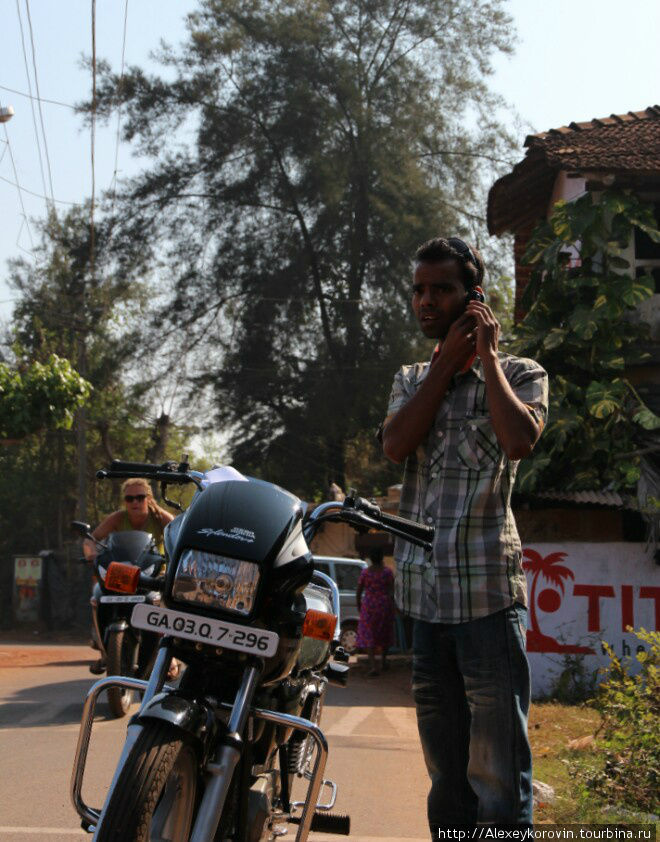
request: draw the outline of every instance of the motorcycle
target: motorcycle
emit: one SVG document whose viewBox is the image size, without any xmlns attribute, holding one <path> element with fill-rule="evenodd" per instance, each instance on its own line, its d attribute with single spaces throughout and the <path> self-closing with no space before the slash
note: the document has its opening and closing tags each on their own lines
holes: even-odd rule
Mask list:
<svg viewBox="0 0 660 842">
<path fill-rule="evenodd" d="M 71 525 L 81 536 L 95 542 L 98 551 L 93 563 L 97 579 L 90 600 L 92 611 L 93 634 L 105 665 L 107 675 L 119 675 L 148 678 L 156 656 L 159 639 L 157 634 L 132 627 L 129 621 L 135 604 L 157 604 L 160 600 L 160 593 L 142 586 L 135 594 L 118 593 L 108 580 L 108 568 L 111 563 L 136 567 L 148 577 L 160 571 L 165 559 L 157 552 L 151 534 L 139 531 L 112 532 L 105 541 L 98 541 L 91 533 L 89 524 L 74 520 Z M 134 690 L 111 686 L 108 690 L 108 705 L 113 716 L 119 718 L 125 716 L 133 702 Z"/>
<path fill-rule="evenodd" d="M 287 833 L 287 824 L 298 825 L 296 842 L 304 842 L 311 830 L 348 835 L 350 817 L 330 813 L 336 801 L 337 785 L 323 777 L 329 749 L 319 724 L 327 684 L 346 686 L 348 656 L 338 644 L 340 633 L 339 591 L 332 579 L 315 569 L 308 543 L 320 525 L 329 520 L 346 522 L 359 529 L 381 529 L 430 549 L 432 528 L 382 513 L 378 507 L 353 495 L 342 502 L 323 503 L 305 518 L 303 503 L 289 492 L 261 480 L 243 477 L 210 483 L 185 462 L 156 465 L 116 462 L 96 476 L 117 478 L 140 476 L 168 485 L 194 483 L 198 489 L 188 510 L 165 529 L 166 575 L 158 582 L 138 572 L 134 582 L 161 590 L 161 605 L 136 604 L 131 619 L 132 627 L 163 634 L 149 682 L 114 675 L 100 680 L 90 689 L 84 707 L 71 782 L 71 797 L 84 826 L 98 842 L 263 842 Z M 143 692 L 141 708 L 129 723 L 126 741 L 102 809 L 91 808 L 82 800 L 82 787 L 96 699 L 109 686 L 125 687 Z M 166 684 L 167 667 L 173 656 L 187 664 L 177 688 Z M 304 797 L 294 800 L 293 786 L 303 786 Z"/>
</svg>

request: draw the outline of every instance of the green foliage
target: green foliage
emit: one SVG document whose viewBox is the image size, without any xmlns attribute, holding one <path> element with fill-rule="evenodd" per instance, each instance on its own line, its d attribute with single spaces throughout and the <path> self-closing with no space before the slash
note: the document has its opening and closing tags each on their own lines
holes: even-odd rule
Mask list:
<svg viewBox="0 0 660 842">
<path fill-rule="evenodd" d="M 660 419 L 649 409 L 624 373 L 629 365 L 638 365 L 645 359 L 641 346 L 648 335 L 648 326 L 636 317 L 635 308 L 655 292 L 654 280 L 648 273 L 638 278 L 622 253 L 639 227 L 655 240 L 660 240 L 651 208 L 631 194 L 613 190 L 597 195 L 589 193 L 573 202 L 557 201 L 550 218 L 536 228 L 524 259 L 533 265 L 533 274 L 523 300 L 528 316 L 516 327 L 513 352 L 536 359 L 550 374 L 550 421 L 533 455 L 519 476 L 518 491 L 529 492 L 540 486 L 578 490 L 595 488 L 632 489 L 639 477 L 639 457 L 634 454 L 645 432 L 660 429 Z"/>
<path fill-rule="evenodd" d="M 382 419 L 394 373 L 402 363 L 414 361 L 412 349 L 418 329 L 410 314 L 410 257 L 419 243 L 443 230 L 478 240 L 484 183 L 495 167 L 506 167 L 510 139 L 494 118 L 498 104 L 485 83 L 494 53 L 511 49 L 512 29 L 501 0 L 415 0 L 404 5 L 386 0 L 369 2 L 203 0 L 188 20 L 189 40 L 178 49 L 164 48 L 165 76 L 150 76 L 135 66 L 118 76 L 105 67 L 98 88 L 98 118 L 109 118 L 121 104 L 125 137 L 152 159 L 149 169 L 118 196 L 116 227 L 125 242 L 148 242 L 148 253 L 168 269 L 161 274 L 171 296 L 160 317 L 179 332 L 183 352 L 193 343 L 199 351 L 195 385 L 209 388 L 220 426 L 229 432 L 234 464 L 311 497 L 333 480 L 345 487 L 349 444 L 372 433 Z M 509 287 L 496 282 L 495 289 L 505 296 Z"/>
<path fill-rule="evenodd" d="M 597 677 L 597 670 L 591 670 L 587 668 L 584 655 L 576 654 L 563 654 L 561 661 L 561 669 L 554 680 L 547 699 L 568 705 L 580 704 L 593 699 L 595 693 Z"/>
<path fill-rule="evenodd" d="M 153 358 L 144 345 L 140 327 L 146 316 L 145 304 L 150 291 L 140 276 L 143 267 L 138 254 L 133 261 L 119 238 L 120 255 L 115 255 L 107 227 L 97 226 L 95 272 L 91 271 L 88 215 L 83 208 L 60 218 L 53 216 L 44 224 L 35 262 L 12 261 L 11 283 L 18 298 L 7 343 L 17 361 L 13 369 L 0 365 L 0 435 L 16 436 L 31 432 L 20 444 L 0 448 L 0 578 L 14 553 L 32 553 L 44 548 L 61 548 L 71 537 L 67 524 L 80 513 L 77 429 L 69 429 L 73 410 L 84 400 L 87 518 L 94 523 L 119 506 L 118 483 L 97 483 L 94 472 L 115 457 L 138 461 L 179 458 L 193 431 L 176 427 L 166 412 L 156 410 L 158 381 L 150 371 Z M 76 372 L 84 371 L 84 381 Z"/>
<path fill-rule="evenodd" d="M 44 363 L 36 361 L 20 370 L 0 362 L 0 439 L 20 439 L 42 428 L 69 429 L 73 422 L 75 411 L 87 401 L 91 392 L 91 385 L 79 375 L 67 360 L 51 354 Z"/>
<path fill-rule="evenodd" d="M 635 656 L 640 668 L 633 676 L 628 665 L 619 660 L 605 643 L 611 661 L 606 673 L 606 678 L 592 704 L 601 713 L 602 721 L 597 752 L 593 755 L 574 760 L 574 771 L 589 793 L 596 793 L 609 802 L 656 813 L 658 805 L 657 797 L 660 786 L 660 652 L 660 632 L 649 632 L 642 629 L 635 634 L 647 648 Z"/>
</svg>

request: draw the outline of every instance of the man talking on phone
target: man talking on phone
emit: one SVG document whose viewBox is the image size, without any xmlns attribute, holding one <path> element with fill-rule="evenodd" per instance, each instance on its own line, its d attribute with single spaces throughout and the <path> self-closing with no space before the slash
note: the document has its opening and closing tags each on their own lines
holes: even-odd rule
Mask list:
<svg viewBox="0 0 660 842">
<path fill-rule="evenodd" d="M 395 463 L 405 462 L 400 515 L 436 527 L 432 553 L 397 539 L 395 594 L 399 610 L 413 618 L 413 692 L 422 747 L 431 782 L 427 809 L 432 838 L 438 839 L 437 829 L 482 825 L 531 827 L 532 821 L 532 773 L 527 721 L 530 696 L 529 669 L 525 650 L 527 598 L 520 541 L 510 503 L 518 462 L 532 452 L 547 419 L 548 374 L 535 362 L 498 351 L 500 326 L 483 296 L 484 263 L 478 252 L 460 238 L 436 238 L 421 245 L 415 255 L 411 306 L 425 336 L 438 342 L 430 361 L 403 366 L 395 376 L 382 435 L 384 454 Z"/>
</svg>

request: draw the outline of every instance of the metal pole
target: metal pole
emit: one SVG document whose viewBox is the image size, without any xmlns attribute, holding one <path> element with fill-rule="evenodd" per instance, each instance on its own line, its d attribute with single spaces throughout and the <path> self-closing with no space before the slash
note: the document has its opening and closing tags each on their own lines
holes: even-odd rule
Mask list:
<svg viewBox="0 0 660 842">
<path fill-rule="evenodd" d="M 78 519 L 87 523 L 87 472 L 86 431 L 86 409 L 82 407 L 78 410 L 76 427 L 77 439 L 78 485 Z M 87 368 L 86 349 L 85 345 L 86 333 L 82 327 L 78 335 L 78 372 L 82 378 L 86 378 Z M 82 307 L 84 320 L 84 282 L 83 280 Z"/>
</svg>

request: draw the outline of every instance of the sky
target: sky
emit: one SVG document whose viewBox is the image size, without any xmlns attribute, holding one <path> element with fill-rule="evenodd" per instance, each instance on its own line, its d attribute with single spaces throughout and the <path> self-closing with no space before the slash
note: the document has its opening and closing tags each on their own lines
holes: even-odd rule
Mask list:
<svg viewBox="0 0 660 842">
<path fill-rule="evenodd" d="M 0 106 L 12 105 L 16 116 L 0 127 L 0 318 L 7 320 L 11 313 L 11 292 L 7 285 L 7 259 L 24 255 L 30 261 L 32 244 L 38 240 L 36 221 L 45 217 L 46 203 L 43 195 L 52 196 L 61 210 L 91 196 L 90 131 L 68 105 L 88 99 L 91 89 L 90 72 L 79 64 L 83 54 L 91 55 L 91 0 L 0 0 Z M 501 115 L 519 139 L 522 159 L 525 134 L 616 113 L 640 110 L 660 102 L 660 52 L 657 48 L 657 35 L 660 30 L 660 0 L 510 0 L 506 4 L 519 38 L 515 55 L 495 57 L 491 87 L 508 101 L 511 110 Z M 183 16 L 197 5 L 193 0 L 99 0 L 96 4 L 96 57 L 108 59 L 116 71 L 121 65 L 123 44 L 126 63 L 156 68 L 148 57 L 162 39 L 175 44 L 185 39 Z M 117 123 L 114 119 L 105 127 L 97 127 L 95 145 L 96 197 L 112 186 L 115 169 L 119 179 L 138 172 L 142 164 L 124 143 L 117 144 Z M 38 91 L 41 98 L 64 104 L 32 102 L 22 94 Z"/>
</svg>

